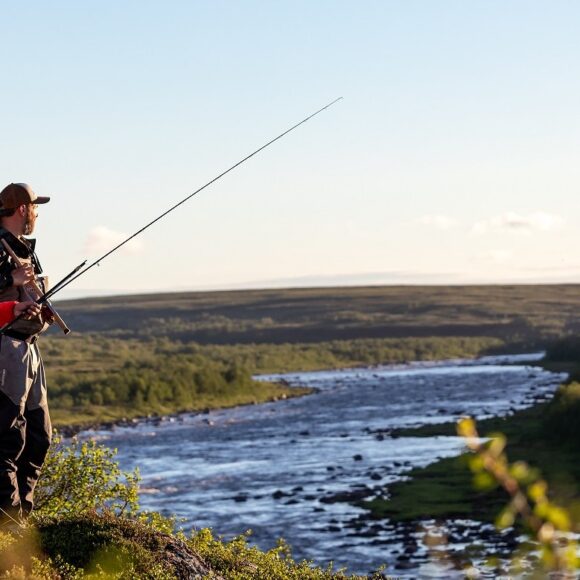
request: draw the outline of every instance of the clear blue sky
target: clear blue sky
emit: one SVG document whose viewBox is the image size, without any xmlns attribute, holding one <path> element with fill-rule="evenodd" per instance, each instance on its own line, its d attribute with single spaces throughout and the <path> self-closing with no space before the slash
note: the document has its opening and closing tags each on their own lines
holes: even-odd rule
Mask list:
<svg viewBox="0 0 580 580">
<path fill-rule="evenodd" d="M 131 232 L 282 130 L 336 97 L 345 99 L 212 187 L 147 232 L 130 252 L 117 254 L 72 287 L 69 296 L 107 292 L 313 284 L 580 281 L 580 203 L 580 79 L 578 75 L 580 4 L 573 1 L 496 0 L 316 1 L 102 1 L 90 3 L 58 1 L 1 2 L 0 182 L 25 181 L 53 201 L 41 209 L 37 233 L 41 261 L 54 280 L 84 258 L 94 259 L 114 244 L 120 234 Z"/>
</svg>

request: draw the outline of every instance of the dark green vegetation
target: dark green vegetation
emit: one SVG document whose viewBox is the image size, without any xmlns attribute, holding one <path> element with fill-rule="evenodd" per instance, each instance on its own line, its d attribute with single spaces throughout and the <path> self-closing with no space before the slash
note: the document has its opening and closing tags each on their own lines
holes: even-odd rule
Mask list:
<svg viewBox="0 0 580 580">
<path fill-rule="evenodd" d="M 556 337 L 580 327 L 580 293 L 575 286 L 496 286 L 492 287 L 381 287 L 249 291 L 130 296 L 79 300 L 58 303 L 59 312 L 77 333 L 65 339 L 55 331 L 44 337 L 42 347 L 49 375 L 52 405 L 56 424 L 89 423 L 146 415 L 259 402 L 304 393 L 281 385 L 255 383 L 250 377 L 254 373 L 292 371 L 459 357 L 470 357 L 493 352 L 527 350 L 544 346 Z"/>
<path fill-rule="evenodd" d="M 508 445 L 506 451 L 511 462 L 524 461 L 534 468 L 539 469 L 549 485 L 550 495 L 554 501 L 568 509 L 574 521 L 580 524 L 580 463 L 578 459 L 578 444 L 580 437 L 580 383 L 571 382 L 560 387 L 554 399 L 517 413 L 513 417 L 484 420 L 477 425 L 480 435 L 491 436 L 495 433 L 502 433 L 507 437 Z M 475 481 L 469 469 L 469 453 L 459 457 L 443 459 L 421 469 L 415 469 L 409 473 L 411 481 L 397 483 L 389 487 L 390 499 L 362 502 L 363 506 L 371 510 L 376 517 L 387 517 L 397 520 L 461 517 L 493 522 L 508 500 L 504 490 L 488 490 L 488 481 Z M 580 341 L 575 338 L 558 341 L 548 352 L 545 363 L 547 367 L 567 368 L 575 378 L 580 374 Z M 456 434 L 456 424 L 443 424 L 398 431 L 398 436 L 452 436 Z"/>
<path fill-rule="evenodd" d="M 213 344 L 263 343 L 312 343 L 363 338 L 438 337 L 493 337 L 512 344 L 521 343 L 525 346 L 580 329 L 580 287 L 572 285 L 553 286 L 402 286 L 184 293 L 112 297 L 59 302 L 59 310 L 72 328 L 79 332 L 103 332 L 125 337 L 139 338 L 164 336 L 176 340 Z"/>
<path fill-rule="evenodd" d="M 242 359 L 229 352 L 206 352 L 195 344 L 185 345 L 171 342 L 167 339 L 143 341 L 115 339 L 94 335 L 64 338 L 47 337 L 44 348 L 51 394 L 51 403 L 55 424 L 91 423 L 152 414 L 167 414 L 178 411 L 193 410 L 255 403 L 309 393 L 307 389 L 292 389 L 282 385 L 256 382 L 251 379 L 250 371 Z"/>
<path fill-rule="evenodd" d="M 330 368 L 414 360 L 434 360 L 442 358 L 474 356 L 499 344 L 498 340 L 482 338 L 412 339 L 365 339 L 316 344 L 254 345 L 204 345 L 174 341 L 166 338 L 140 340 L 114 338 L 93 334 L 66 338 L 46 337 L 44 348 L 55 424 L 88 423 L 155 413 L 159 414 L 245 404 L 306 394 L 310 390 L 277 384 L 252 381 L 252 373 Z"/>
</svg>

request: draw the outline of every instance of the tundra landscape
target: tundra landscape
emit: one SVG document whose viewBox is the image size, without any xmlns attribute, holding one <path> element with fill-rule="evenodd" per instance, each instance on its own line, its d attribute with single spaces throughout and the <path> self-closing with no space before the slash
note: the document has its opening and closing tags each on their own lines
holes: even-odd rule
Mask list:
<svg viewBox="0 0 580 580">
<path fill-rule="evenodd" d="M 261 521 L 254 536 L 261 550 L 273 550 L 279 533 L 293 549 L 291 528 L 285 534 L 275 525 L 275 514 L 283 502 L 287 511 L 305 518 L 298 501 L 313 504 L 308 508 L 319 522 L 323 521 L 323 511 L 344 503 L 354 510 L 349 520 L 332 517 L 327 527 L 337 537 L 360 534 L 382 540 L 381 549 L 371 554 L 354 545 L 359 556 L 338 558 L 331 550 L 298 548 L 297 561 L 303 557 L 325 567 L 331 560 L 359 574 L 382 569 L 415 573 L 433 564 L 433 557 L 425 557 L 423 541 L 409 541 L 409 531 L 437 523 L 471 520 L 482 524 L 450 533 L 463 538 L 461 557 L 447 561 L 449 574 L 472 563 L 505 568 L 520 546 L 515 534 L 501 543 L 492 530 L 499 513 L 509 503 L 509 495 L 495 485 L 490 488 L 474 485 L 468 454 L 461 453 L 461 444 L 450 450 L 429 446 L 441 438 L 456 441 L 456 422 L 465 411 L 456 405 L 470 405 L 469 415 L 480 420 L 481 434 L 505 433 L 509 458 L 542 471 L 555 501 L 577 522 L 579 474 L 574 441 L 577 440 L 578 389 L 573 381 L 578 372 L 580 323 L 578 286 L 370 287 L 121 296 L 63 302 L 57 305 L 61 314 L 75 331 L 67 338 L 53 331 L 44 341 L 55 424 L 67 437 L 78 432 L 81 442 L 95 438 L 120 450 L 117 458 L 126 473 L 139 466 L 146 509 L 184 518 L 187 534 L 202 526 L 231 539 L 238 534 L 219 527 L 240 513 L 238 533 L 254 528 Z M 280 445 L 310 438 L 315 446 L 334 438 L 336 445 L 321 459 L 311 454 L 334 479 L 323 494 L 291 491 L 309 486 L 310 480 L 324 487 L 309 470 L 288 480 L 274 455 L 261 466 L 272 485 L 272 499 L 255 512 L 239 510 L 251 505 L 254 486 L 246 478 L 265 477 L 261 471 L 247 470 L 245 445 L 253 445 L 265 435 L 242 433 L 217 444 L 212 437 L 231 421 L 258 425 L 264 420 L 259 409 L 277 410 L 278 421 L 284 420 L 285 407 L 299 400 L 300 428 L 290 424 L 268 437 L 280 437 Z M 235 499 L 206 517 L 203 500 L 223 487 L 203 473 L 195 485 L 207 489 L 181 502 L 178 492 L 163 493 L 164 465 L 147 473 L 147 432 L 160 442 L 163 430 L 183 426 L 182 442 L 178 445 L 193 457 L 206 446 L 229 459 L 213 466 L 228 472 L 223 494 L 214 503 Z M 390 399 L 382 400 L 377 388 L 389 396 L 390 382 L 403 367 L 412 370 L 397 389 L 404 388 L 410 400 L 423 398 L 422 416 L 413 411 L 408 423 L 390 420 Z M 351 389 L 346 408 L 327 400 L 327 418 L 307 414 L 319 406 L 329 384 L 342 384 Z M 400 469 L 387 470 L 383 461 L 412 441 L 411 455 L 434 449 L 430 458 L 417 463 L 400 458 Z M 506 357 L 500 366 L 481 366 L 482 375 L 461 375 L 463 368 L 473 373 L 480 367 L 453 367 L 447 376 L 444 365 Z M 365 472 L 350 473 L 336 458 L 360 457 Z M 334 414 L 342 429 L 315 439 L 319 421 L 330 425 Z M 453 402 L 470 380 L 480 394 Z M 376 398 L 376 414 L 357 416 L 358 399 L 363 408 Z M 324 382 L 317 371 L 338 372 L 338 383 Z M 501 371 L 510 367 L 509 355 L 516 355 L 511 368 L 522 369 L 515 379 Z M 402 542 L 406 552 L 390 554 L 385 545 Z M 253 416 L 221 416 L 236 407 Z M 182 469 L 203 469 L 199 463 L 184 464 Z M 379 371 L 386 383 L 371 384 Z M 481 542 L 487 545 L 483 553 L 473 548 Z M 414 370 L 411 363 L 431 363 Z M 496 389 L 486 400 L 484 389 Z M 449 553 L 457 553 L 451 537 Z M 179 482 L 165 489 L 181 489 Z"/>
</svg>

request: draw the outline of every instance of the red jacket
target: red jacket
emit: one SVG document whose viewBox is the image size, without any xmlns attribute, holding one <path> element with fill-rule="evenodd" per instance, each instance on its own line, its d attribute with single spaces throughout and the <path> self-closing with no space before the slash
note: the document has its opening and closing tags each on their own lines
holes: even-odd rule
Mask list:
<svg viewBox="0 0 580 580">
<path fill-rule="evenodd" d="M 14 315 L 14 306 L 18 303 L 15 301 L 8 301 L 4 302 L 0 302 L 0 326 L 7 324 L 13 320 L 15 316 Z"/>
</svg>

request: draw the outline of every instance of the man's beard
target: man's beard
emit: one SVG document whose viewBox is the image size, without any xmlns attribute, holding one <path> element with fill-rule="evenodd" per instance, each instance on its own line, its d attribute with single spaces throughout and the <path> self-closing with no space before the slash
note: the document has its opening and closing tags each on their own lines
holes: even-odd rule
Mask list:
<svg viewBox="0 0 580 580">
<path fill-rule="evenodd" d="M 34 230 L 35 222 L 37 217 L 33 214 L 29 213 L 27 215 L 26 221 L 24 225 L 24 230 L 23 234 L 26 235 L 31 235 Z"/>
</svg>

